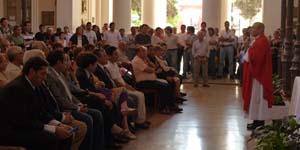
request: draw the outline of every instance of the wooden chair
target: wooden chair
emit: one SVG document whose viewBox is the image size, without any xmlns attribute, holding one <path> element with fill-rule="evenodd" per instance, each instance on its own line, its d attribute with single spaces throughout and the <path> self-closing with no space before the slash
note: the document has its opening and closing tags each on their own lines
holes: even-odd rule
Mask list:
<svg viewBox="0 0 300 150">
<path fill-rule="evenodd" d="M 156 90 L 158 89 L 151 89 L 137 88 L 135 84 L 136 84 L 136 81 L 133 71 L 127 71 L 127 74 L 128 72 L 130 76 L 131 74 L 131 77 L 134 82 L 134 83 L 129 84 L 131 85 L 137 90 L 144 93 L 146 95 L 152 95 L 153 97 L 153 106 L 152 113 L 153 113 L 159 110 L 159 108 L 158 108 L 160 104 L 159 103 L 158 93 L 160 93 Z"/>
</svg>

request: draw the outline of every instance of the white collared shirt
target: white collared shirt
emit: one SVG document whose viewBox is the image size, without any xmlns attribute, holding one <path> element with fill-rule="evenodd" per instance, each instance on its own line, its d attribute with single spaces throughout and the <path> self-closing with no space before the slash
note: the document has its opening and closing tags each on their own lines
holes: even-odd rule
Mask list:
<svg viewBox="0 0 300 150">
<path fill-rule="evenodd" d="M 192 50 L 192 54 L 194 58 L 198 56 L 206 56 L 207 58 L 208 54 L 208 42 L 205 40 L 201 41 L 201 42 L 198 40 L 197 40 L 193 43 Z"/>
<path fill-rule="evenodd" d="M 6 75 L 9 81 L 11 81 L 18 77 L 21 73 L 22 71 L 22 67 L 17 66 L 14 64 L 10 62 L 10 64 L 9 62 L 5 71 L 5 75 Z"/>
<path fill-rule="evenodd" d="M 108 61 L 108 63 L 106 65 L 107 68 L 110 73 L 112 79 L 117 81 L 123 85 L 126 85 L 125 81 L 124 81 L 120 72 L 120 69 L 117 63 L 113 63 L 110 61 Z"/>
</svg>

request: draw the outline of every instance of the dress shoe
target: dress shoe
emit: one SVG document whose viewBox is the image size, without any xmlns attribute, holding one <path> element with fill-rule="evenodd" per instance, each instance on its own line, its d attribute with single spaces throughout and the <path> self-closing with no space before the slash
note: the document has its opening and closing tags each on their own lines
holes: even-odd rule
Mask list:
<svg viewBox="0 0 300 150">
<path fill-rule="evenodd" d="M 257 127 L 262 126 L 264 125 L 264 121 L 256 120 L 254 120 L 253 123 L 249 124 L 247 124 L 247 130 L 255 130 Z"/>
<path fill-rule="evenodd" d="M 109 148 L 109 150 L 122 149 L 123 148 L 122 144 L 116 143 L 112 143 L 106 146 L 108 150 Z"/>
<path fill-rule="evenodd" d="M 129 141 L 130 140 L 125 137 L 119 136 L 114 138 L 115 143 L 125 144 L 129 142 Z"/>
<path fill-rule="evenodd" d="M 188 95 L 187 94 L 182 92 L 180 92 L 180 96 L 184 97 Z"/>
<path fill-rule="evenodd" d="M 211 87 L 207 84 L 204 84 L 203 87 Z"/>
<path fill-rule="evenodd" d="M 188 101 L 186 99 L 179 97 L 177 97 L 176 100 L 177 103 L 182 104 L 184 103 L 182 102 Z"/>
<path fill-rule="evenodd" d="M 183 109 L 177 106 L 173 108 L 172 107 L 172 111 L 174 111 L 176 113 L 182 113 Z"/>
<path fill-rule="evenodd" d="M 146 121 L 144 122 L 150 126 L 151 124 L 151 122 L 150 121 Z"/>
<path fill-rule="evenodd" d="M 127 139 L 131 140 L 135 140 L 137 138 L 134 134 L 129 131 L 126 131 L 124 135 Z"/>
<path fill-rule="evenodd" d="M 141 129 L 149 129 L 150 125 L 144 122 L 145 123 L 138 124 L 137 122 L 135 125 L 136 128 Z"/>
</svg>

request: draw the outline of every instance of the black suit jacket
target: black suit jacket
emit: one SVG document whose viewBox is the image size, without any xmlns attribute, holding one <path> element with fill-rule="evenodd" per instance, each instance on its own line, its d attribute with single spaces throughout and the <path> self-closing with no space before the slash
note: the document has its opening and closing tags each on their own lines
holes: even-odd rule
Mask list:
<svg viewBox="0 0 300 150">
<path fill-rule="evenodd" d="M 56 99 L 55 98 L 48 87 L 44 84 L 43 85 L 39 87 L 41 92 L 43 96 L 43 106 L 48 113 L 55 117 L 56 120 L 60 121 L 62 120 L 62 116 L 63 116 Z"/>
<path fill-rule="evenodd" d="M 78 68 L 76 72 L 76 76 L 79 83 L 81 89 L 88 90 L 93 92 L 97 92 L 96 88 L 93 82 L 91 82 L 88 76 L 83 68 Z"/>
<path fill-rule="evenodd" d="M 111 80 L 110 79 L 110 78 L 102 68 L 98 65 L 97 64 L 96 71 L 95 70 L 94 74 L 97 78 L 105 83 L 105 87 L 109 89 L 112 89 L 113 88 L 113 84 Z"/>
<path fill-rule="evenodd" d="M 24 75 L 18 77 L 14 80 L 6 85 L 1 91 L 0 98 L 0 106 L 1 122 L 0 126 L 2 126 L 5 131 L 5 128 L 10 129 L 24 131 L 22 130 L 33 131 L 42 131 L 44 127 L 44 123 L 45 125 L 55 118 L 48 113 L 47 113 L 43 106 L 43 103 L 34 91 L 30 84 L 27 80 Z"/>
</svg>

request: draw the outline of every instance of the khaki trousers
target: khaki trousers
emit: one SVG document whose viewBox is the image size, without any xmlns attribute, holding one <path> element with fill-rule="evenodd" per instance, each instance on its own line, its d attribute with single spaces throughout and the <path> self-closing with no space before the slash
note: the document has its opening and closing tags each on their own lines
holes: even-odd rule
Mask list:
<svg viewBox="0 0 300 150">
<path fill-rule="evenodd" d="M 75 120 L 69 125 L 73 127 L 77 127 L 79 128 L 78 132 L 76 132 L 73 138 L 72 143 L 71 149 L 74 150 L 79 150 L 79 148 L 81 144 L 85 137 L 87 131 L 87 127 L 86 124 L 80 121 Z"/>
<path fill-rule="evenodd" d="M 199 57 L 195 57 L 193 63 L 193 77 L 194 83 L 196 86 L 199 82 L 199 78 L 200 72 L 201 70 L 201 74 L 203 81 L 203 85 L 208 84 L 208 62 L 207 57 L 203 56 L 205 57 L 201 57 L 197 56 Z"/>
</svg>

